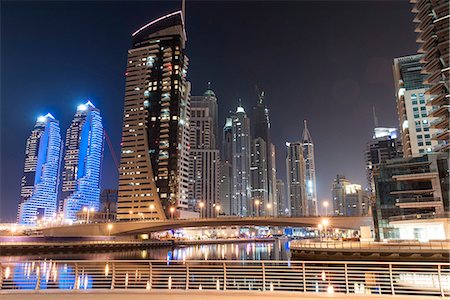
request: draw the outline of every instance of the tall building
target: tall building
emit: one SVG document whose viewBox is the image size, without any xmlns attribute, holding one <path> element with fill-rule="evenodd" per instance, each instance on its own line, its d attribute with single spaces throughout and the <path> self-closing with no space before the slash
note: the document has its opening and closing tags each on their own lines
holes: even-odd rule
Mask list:
<svg viewBox="0 0 450 300">
<path fill-rule="evenodd" d="M 64 164 L 62 170 L 62 183 L 61 202 L 65 219 L 75 221 L 77 212 L 81 211 L 84 207 L 93 208 L 98 212 L 100 205 L 99 201 L 101 189 L 101 170 L 103 155 L 104 137 L 104 133 L 100 111 L 89 101 L 85 104 L 79 105 L 71 124 L 67 131 L 66 135 L 64 157 Z"/>
<path fill-rule="evenodd" d="M 100 208 L 99 212 L 105 214 L 105 220 L 115 220 L 117 215 L 118 190 L 116 189 L 103 189 L 100 196 Z"/>
<path fill-rule="evenodd" d="M 118 219 L 164 219 L 172 215 L 171 209 L 188 210 L 189 166 L 189 148 L 190 86 L 186 79 L 188 59 L 185 53 L 186 34 L 182 12 L 178 11 L 159 18 L 143 26 L 132 34 L 132 46 L 128 53 L 126 76 L 126 88 L 124 104 L 124 119 L 122 133 L 122 147 L 119 182 Z"/>
<path fill-rule="evenodd" d="M 257 216 L 268 215 L 276 215 L 276 183 L 276 178 L 274 160 L 275 155 L 273 146 L 270 140 L 270 128 L 269 111 L 264 101 L 264 91 L 258 95 L 258 102 L 253 108 L 253 114 L 251 120 L 252 137 L 251 162 L 252 182 L 251 186 L 252 190 L 252 201 L 251 205 L 252 209 L 252 214 Z"/>
<path fill-rule="evenodd" d="M 39 117 L 27 141 L 26 145 L 24 169 L 21 186 L 21 199 L 18 211 L 18 223 L 22 224 L 35 225 L 38 219 L 48 220 L 53 219 L 57 211 L 57 199 L 59 184 L 59 175 L 62 146 L 59 123 L 51 114 Z"/>
<path fill-rule="evenodd" d="M 278 209 L 278 216 L 289 216 L 289 207 L 288 202 L 286 196 L 286 191 L 284 182 L 280 179 L 276 179 L 276 190 Z"/>
<path fill-rule="evenodd" d="M 398 132 L 396 128 L 376 127 L 374 130 L 373 139 L 366 144 L 365 154 L 366 174 L 367 182 L 370 194 L 375 192 L 375 184 L 373 175 L 375 171 L 379 169 L 380 165 L 387 160 L 401 157 L 403 156 L 401 140 L 398 137 Z"/>
<path fill-rule="evenodd" d="M 423 63 L 422 73 L 426 74 L 426 78 L 423 83 L 429 87 L 425 94 L 430 96 L 427 106 L 431 107 L 428 116 L 436 119 L 429 126 L 437 131 L 431 136 L 432 140 L 438 141 L 433 151 L 444 151 L 448 152 L 450 148 L 449 139 L 449 103 L 450 99 L 449 88 L 449 76 L 450 72 L 449 63 L 449 10 L 450 2 L 447 0 L 410 0 L 414 5 L 412 12 L 416 14 L 414 20 L 417 24 L 415 32 L 418 32 L 417 41 L 420 45 L 418 53 L 424 54 L 420 62 Z"/>
<path fill-rule="evenodd" d="M 368 214 L 369 207 L 368 198 L 361 186 L 357 184 L 353 184 L 342 175 L 337 175 L 333 182 L 332 187 L 333 211 L 334 215 L 339 216 L 364 216 Z"/>
<path fill-rule="evenodd" d="M 241 104 L 239 104 L 236 111 L 231 118 L 232 122 L 231 126 L 232 138 L 232 160 L 231 164 L 232 168 L 232 188 L 231 211 L 232 215 L 243 216 L 247 216 L 252 214 L 251 188 L 250 173 L 251 154 L 250 149 L 251 145 L 250 130 L 250 120 Z"/>
<path fill-rule="evenodd" d="M 428 154 L 420 156 L 394 159 L 383 162 L 374 175 L 376 188 L 376 201 L 372 210 L 374 219 L 375 231 L 377 239 L 395 238 L 394 239 L 402 238 L 399 228 L 394 226 L 394 222 L 399 222 L 406 230 L 410 230 L 414 239 L 419 240 L 424 239 L 425 235 L 432 236 L 440 230 L 444 231 L 444 228 L 438 228 L 438 218 L 446 218 L 445 212 L 449 211 L 449 175 L 448 156 L 442 152 L 437 154 Z M 416 227 L 420 221 L 424 225 L 426 220 L 431 221 L 429 229 L 414 229 L 409 226 L 404 222 L 414 223 Z"/>
<path fill-rule="evenodd" d="M 216 142 L 217 112 L 217 100 L 213 91 L 209 87 L 203 96 L 195 96 L 191 98 L 190 139 L 189 179 L 189 193 L 190 209 L 199 211 L 203 217 L 212 217 L 216 215 L 215 208 L 220 204 L 219 199 L 220 185 L 220 162 L 219 151 L 216 147 Z"/>
<path fill-rule="evenodd" d="M 404 157 L 421 155 L 425 153 L 430 153 L 437 144 L 437 141 L 431 139 L 431 136 L 435 133 L 435 129 L 430 128 L 430 124 L 436 119 L 428 116 L 433 107 L 425 105 L 430 99 L 430 95 L 426 94 L 427 86 L 422 83 L 427 76 L 422 73 L 423 67 L 421 60 L 423 55 L 413 55 L 394 59 L 393 68 L 394 77 L 397 101 L 397 109 L 401 131 L 401 140 L 403 147 L 403 153 Z"/>
<path fill-rule="evenodd" d="M 305 119 L 304 124 L 304 129 L 302 138 L 303 152 L 303 157 L 305 161 L 305 175 L 306 185 L 307 205 L 307 209 L 306 213 L 310 216 L 315 216 L 318 214 L 317 199 L 315 162 L 314 149 L 314 144 L 311 137 L 310 133 L 307 127 L 307 123 Z"/>
<path fill-rule="evenodd" d="M 232 215 L 232 201 L 233 197 L 232 168 L 232 140 L 233 142 L 232 133 L 232 118 L 227 118 L 225 125 L 223 129 L 223 138 L 221 155 L 222 155 L 220 171 L 220 201 L 222 208 L 222 212 L 226 215 Z"/>
<path fill-rule="evenodd" d="M 305 161 L 303 157 L 303 142 L 296 142 L 294 143 L 286 143 L 287 149 L 286 165 L 287 179 L 287 190 L 288 192 L 287 196 L 290 213 L 292 217 L 307 216 L 308 212 L 306 186 L 306 182 L 305 171 L 306 173 Z"/>
</svg>

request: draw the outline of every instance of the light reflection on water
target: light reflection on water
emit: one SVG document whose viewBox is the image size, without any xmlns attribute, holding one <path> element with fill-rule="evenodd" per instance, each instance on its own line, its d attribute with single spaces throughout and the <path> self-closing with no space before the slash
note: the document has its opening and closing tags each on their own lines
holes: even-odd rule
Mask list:
<svg viewBox="0 0 450 300">
<path fill-rule="evenodd" d="M 187 246 L 163 247 L 155 247 L 144 249 L 125 249 L 121 251 L 85 252 L 66 252 L 37 254 L 22 256 L 16 256 L 0 257 L 0 261 L 7 262 L 20 262 L 32 260 L 57 259 L 63 260 L 70 259 L 106 260 L 121 259 L 140 259 L 163 260 L 290 260 L 289 241 L 286 239 L 278 239 L 272 242 L 230 243 L 232 244 L 207 244 Z"/>
</svg>

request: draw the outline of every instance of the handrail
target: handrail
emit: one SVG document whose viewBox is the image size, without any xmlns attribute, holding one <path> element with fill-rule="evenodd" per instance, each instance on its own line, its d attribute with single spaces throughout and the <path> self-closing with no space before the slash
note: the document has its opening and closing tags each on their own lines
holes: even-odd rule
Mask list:
<svg viewBox="0 0 450 300">
<path fill-rule="evenodd" d="M 381 242 L 342 241 L 329 241 L 293 240 L 289 248 L 299 250 L 305 248 L 312 249 L 335 249 L 350 250 L 354 249 L 361 250 L 374 250 L 392 252 L 415 250 L 435 250 L 450 251 L 450 241 L 430 241 L 425 243 L 417 242 L 391 242 L 387 243 Z"/>
<path fill-rule="evenodd" d="M 288 291 L 323 293 L 374 293 L 382 295 L 421 295 L 446 297 L 450 294 L 450 263 L 414 262 L 300 261 L 211 260 L 183 260 L 179 261 L 161 260 L 40 260 L 36 261 L 10 262 L 0 262 L 0 291 L 10 292 L 27 289 L 45 291 L 57 289 L 63 290 L 130 289 L 156 289 L 197 290 L 201 289 L 220 290 Z"/>
</svg>

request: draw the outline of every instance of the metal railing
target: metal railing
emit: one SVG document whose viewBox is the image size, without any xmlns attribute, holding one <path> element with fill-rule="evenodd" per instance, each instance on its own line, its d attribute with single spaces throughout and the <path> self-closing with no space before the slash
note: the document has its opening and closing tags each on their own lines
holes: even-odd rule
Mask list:
<svg viewBox="0 0 450 300">
<path fill-rule="evenodd" d="M 209 261 L 126 260 L 76 261 L 48 260 L 50 261 L 30 261 L 19 263 L 1 262 L 0 267 L 0 291 L 29 290 L 41 290 L 40 293 L 53 289 L 67 290 L 112 289 L 124 290 L 128 289 L 211 290 L 293 291 L 302 292 L 395 295 L 422 295 L 444 297 L 450 295 L 450 263 L 365 262 L 335 261 Z"/>
<path fill-rule="evenodd" d="M 298 250 L 305 249 L 326 249 L 359 250 L 363 250 L 383 252 L 398 252 L 425 251 L 430 250 L 450 251 L 450 241 L 434 241 L 424 242 L 412 241 L 404 242 L 406 241 L 398 242 L 369 242 L 349 241 L 323 240 L 325 241 L 303 240 L 294 240 L 290 242 L 290 248 Z"/>
</svg>

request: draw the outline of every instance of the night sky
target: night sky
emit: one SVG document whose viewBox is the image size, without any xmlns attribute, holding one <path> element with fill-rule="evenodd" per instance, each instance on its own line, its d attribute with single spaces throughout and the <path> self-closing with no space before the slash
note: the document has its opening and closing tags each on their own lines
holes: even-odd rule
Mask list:
<svg viewBox="0 0 450 300">
<path fill-rule="evenodd" d="M 375 104 L 380 125 L 397 126 L 397 122 L 391 64 L 392 58 L 417 53 L 411 4 L 406 1 L 329 1 L 252 2 L 246 1 L 220 2 L 187 1 L 187 51 L 190 61 L 188 80 L 192 82 L 193 95 L 203 94 L 209 80 L 218 97 L 221 129 L 228 112 L 236 107 L 239 97 L 248 113 L 256 102 L 255 85 L 266 92 L 272 126 L 272 137 L 276 146 L 278 177 L 285 179 L 285 142 L 299 140 L 303 129 L 303 119 L 307 119 L 315 145 L 318 191 L 319 200 L 331 198 L 331 183 L 336 174 L 345 174 L 353 183 L 366 184 L 363 152 L 367 141 L 371 139 L 373 127 L 372 108 Z M 60 121 L 63 138 L 78 105 L 88 98 L 101 110 L 105 127 L 119 156 L 127 51 L 131 43 L 131 33 L 146 23 L 180 7 L 180 2 L 103 2 L 35 2 L 1 1 L 1 169 L 0 222 L 15 221 L 19 199 L 26 141 L 38 116 L 50 112 Z M 118 174 L 106 145 L 103 172 L 103 187 L 116 188 Z"/>
</svg>

